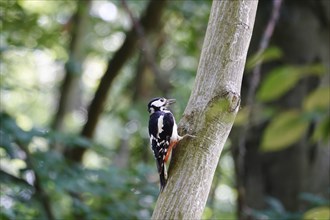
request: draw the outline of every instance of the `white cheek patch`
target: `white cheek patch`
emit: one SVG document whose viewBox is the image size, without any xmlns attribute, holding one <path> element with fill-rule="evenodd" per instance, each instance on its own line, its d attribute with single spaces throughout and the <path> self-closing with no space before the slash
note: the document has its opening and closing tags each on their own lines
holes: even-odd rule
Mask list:
<svg viewBox="0 0 330 220">
<path fill-rule="evenodd" d="M 160 138 L 159 135 L 159 134 L 163 132 L 163 120 L 164 116 L 162 114 L 158 119 L 158 125 L 157 123 L 158 127 L 157 137 Z"/>
<path fill-rule="evenodd" d="M 164 102 L 162 102 L 159 100 L 155 101 L 151 104 L 157 107 L 160 107 L 164 105 Z"/>
</svg>

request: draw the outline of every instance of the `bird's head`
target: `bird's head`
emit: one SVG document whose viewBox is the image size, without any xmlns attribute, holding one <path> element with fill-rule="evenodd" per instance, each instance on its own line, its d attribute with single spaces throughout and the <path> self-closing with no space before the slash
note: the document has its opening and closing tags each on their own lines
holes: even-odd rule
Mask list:
<svg viewBox="0 0 330 220">
<path fill-rule="evenodd" d="M 157 111 L 162 111 L 167 110 L 168 106 L 174 103 L 175 103 L 175 99 L 168 99 L 161 97 L 157 97 L 159 98 L 154 98 L 149 102 L 148 106 L 148 110 L 150 114 L 151 114 Z"/>
</svg>

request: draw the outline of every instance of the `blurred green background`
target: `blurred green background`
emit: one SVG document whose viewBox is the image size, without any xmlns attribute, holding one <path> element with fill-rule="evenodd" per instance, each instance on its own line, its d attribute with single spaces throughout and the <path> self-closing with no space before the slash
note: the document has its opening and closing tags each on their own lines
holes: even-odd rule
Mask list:
<svg viewBox="0 0 330 220">
<path fill-rule="evenodd" d="M 0 111 L 0 182 L 0 218 L 20 220 L 33 219 L 150 219 L 159 192 L 156 166 L 150 149 L 147 129 L 148 115 L 146 105 L 151 98 L 158 96 L 174 98 L 178 101 L 172 109 L 178 122 L 187 104 L 193 86 L 212 1 L 168 1 L 162 11 L 155 11 L 161 15 L 161 22 L 151 21 L 152 30 L 132 37 L 137 42 L 122 54 L 125 59 L 112 61 L 134 28 L 128 12 L 137 19 L 144 15 L 149 2 L 142 0 L 127 1 L 127 9 L 121 1 L 100 0 L 90 1 L 52 0 L 1 0 L 0 5 L 1 30 L 0 43 L 1 70 L 0 75 L 1 102 Z M 280 16 L 267 49 L 261 54 L 257 54 L 260 42 L 273 9 L 273 1 L 259 1 L 258 10 L 242 87 L 242 104 L 233 129 L 221 156 L 203 216 L 204 219 L 329 219 L 330 171 L 330 120 L 329 115 L 330 107 L 330 48 L 330 2 L 326 0 L 284 1 L 280 10 Z M 99 112 L 90 104 L 94 97 L 106 70 L 115 71 L 107 90 L 103 109 Z M 262 63 L 260 79 L 255 93 L 248 95 L 254 82 L 253 73 L 255 67 Z M 97 117 L 95 129 L 87 129 L 86 124 L 93 116 Z M 116 71 L 112 70 L 122 61 L 124 65 Z M 135 28 L 143 26 L 144 22 L 137 22 Z"/>
</svg>

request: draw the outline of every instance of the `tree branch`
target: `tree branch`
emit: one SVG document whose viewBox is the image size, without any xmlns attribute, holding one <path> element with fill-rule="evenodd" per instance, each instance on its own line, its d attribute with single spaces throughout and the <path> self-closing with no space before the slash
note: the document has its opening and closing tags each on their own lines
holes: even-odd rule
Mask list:
<svg viewBox="0 0 330 220">
<path fill-rule="evenodd" d="M 241 179 L 244 175 L 244 161 L 246 148 L 247 134 L 251 127 L 250 119 L 253 118 L 253 113 L 252 108 L 254 104 L 255 100 L 255 94 L 258 86 L 260 82 L 261 68 L 262 63 L 258 63 L 253 70 L 250 82 L 250 85 L 247 92 L 246 105 L 250 107 L 250 109 L 247 123 L 243 127 L 240 133 L 239 138 L 237 149 L 235 149 L 234 154 L 236 158 L 236 170 L 238 194 L 238 199 L 237 212 L 239 216 L 243 214 L 246 210 L 245 203 L 245 196 L 244 187 Z M 257 52 L 257 56 L 262 54 L 268 46 L 276 24 L 279 17 L 282 0 L 273 0 L 273 6 L 271 16 L 268 22 L 264 32 L 260 41 L 259 48 Z"/>
<path fill-rule="evenodd" d="M 126 38 L 123 44 L 120 49 L 116 52 L 111 60 L 109 60 L 107 68 L 105 73 L 102 78 L 92 101 L 89 107 L 88 112 L 87 121 L 82 130 L 81 135 L 88 138 L 92 138 L 93 137 L 98 120 L 103 110 L 108 94 L 110 88 L 113 81 L 125 63 L 133 54 L 136 48 L 137 43 L 139 38 L 134 27 L 127 33 Z M 159 24 L 162 12 L 165 6 L 166 0 L 150 0 L 145 13 L 140 22 L 146 34 L 147 34 L 154 30 L 157 26 Z M 86 149 L 77 147 L 66 151 L 66 156 L 70 159 L 77 162 L 81 161 L 83 155 Z"/>
<path fill-rule="evenodd" d="M 166 186 L 158 198 L 152 219 L 201 219 L 217 164 L 222 150 L 230 131 L 240 104 L 240 90 L 245 63 L 252 32 L 258 1 L 240 0 L 238 1 L 213 1 L 212 7 L 194 87 L 182 119 L 179 124 L 182 133 L 195 134 L 196 138 L 182 141 L 174 150 L 169 172 L 169 178 Z"/>
<path fill-rule="evenodd" d="M 272 13 L 264 32 L 261 39 L 258 51 L 257 52 L 257 56 L 262 54 L 266 49 L 268 46 L 275 27 L 278 19 L 279 17 L 282 0 L 273 0 L 273 6 Z M 260 81 L 260 77 L 261 67 L 262 63 L 259 62 L 255 67 L 253 70 L 252 75 L 251 83 L 247 96 L 247 105 L 249 105 L 253 104 L 256 90 L 258 86 Z"/>
<path fill-rule="evenodd" d="M 136 19 L 131 11 L 128 6 L 125 0 L 121 0 L 123 5 L 130 17 L 136 32 L 139 38 L 139 45 L 141 49 L 141 51 L 145 58 L 146 63 L 147 63 L 153 72 L 155 76 L 156 82 L 159 87 L 159 88 L 165 95 L 167 92 L 171 87 L 170 83 L 169 82 L 163 75 L 158 67 L 158 66 L 155 60 L 155 54 L 153 49 L 147 41 L 145 34 L 145 32 L 142 26 L 137 19 Z"/>
</svg>

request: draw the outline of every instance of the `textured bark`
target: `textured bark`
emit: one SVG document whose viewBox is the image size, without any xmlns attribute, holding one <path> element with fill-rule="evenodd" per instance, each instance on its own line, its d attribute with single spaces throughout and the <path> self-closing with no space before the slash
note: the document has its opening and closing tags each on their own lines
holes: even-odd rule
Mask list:
<svg viewBox="0 0 330 220">
<path fill-rule="evenodd" d="M 194 87 L 182 119 L 179 124 L 181 134 L 189 133 L 197 136 L 196 138 L 183 140 L 174 150 L 170 166 L 168 183 L 159 197 L 153 214 L 152 219 L 200 219 L 205 206 L 215 170 L 223 147 L 230 131 L 240 103 L 240 90 L 244 67 L 253 27 L 258 1 L 214 1 L 212 7 Z"/>
<path fill-rule="evenodd" d="M 121 69 L 133 54 L 136 48 L 136 45 L 139 39 L 134 26 L 127 34 L 125 40 L 123 44 L 115 54 L 109 62 L 105 73 L 102 78 L 92 101 L 88 109 L 87 121 L 82 130 L 81 135 L 88 138 L 92 138 L 94 134 L 99 118 L 103 110 L 106 100 L 108 96 L 108 92 L 115 78 L 119 73 Z M 145 13 L 140 22 L 146 34 L 148 34 L 156 29 L 160 21 L 161 15 L 164 8 L 166 4 L 166 0 L 150 0 Z M 77 162 L 80 162 L 84 153 L 86 149 L 77 147 L 72 149 L 68 149 L 65 154 L 70 159 Z"/>
</svg>

